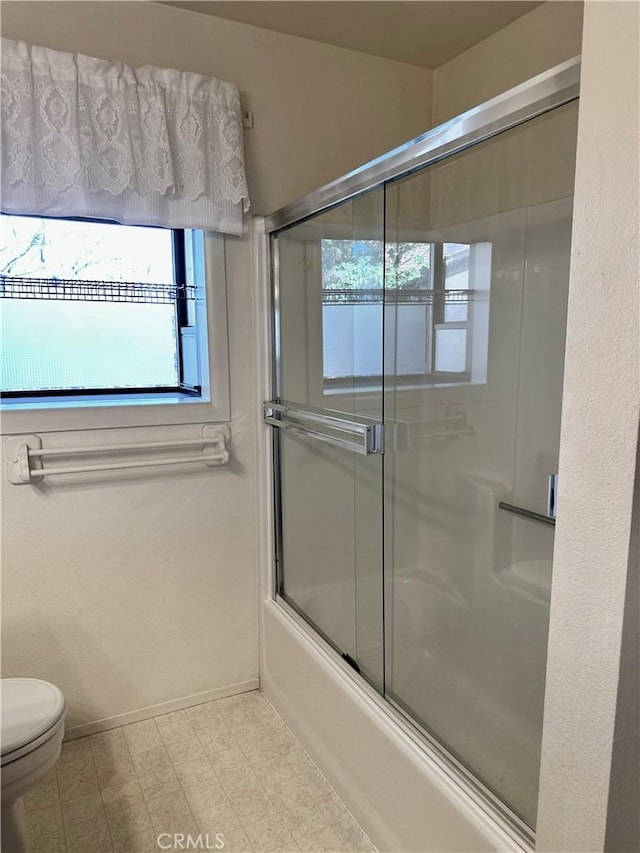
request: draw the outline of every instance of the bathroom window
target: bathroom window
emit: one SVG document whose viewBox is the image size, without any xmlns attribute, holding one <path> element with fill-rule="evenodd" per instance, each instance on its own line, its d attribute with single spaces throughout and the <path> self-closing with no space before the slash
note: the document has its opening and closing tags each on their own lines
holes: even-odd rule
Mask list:
<svg viewBox="0 0 640 853">
<path fill-rule="evenodd" d="M 226 340 L 218 349 L 214 372 L 208 347 L 207 280 L 215 272 L 218 310 L 211 318 L 218 332 L 226 328 L 226 300 L 218 294 L 224 287 L 224 264 L 206 257 L 216 245 L 223 250 L 223 240 L 193 229 L 179 230 L 121 225 L 112 222 L 1 215 L 0 296 L 2 311 L 2 350 L 0 375 L 4 414 L 61 409 L 72 410 L 117 406 L 119 425 L 185 421 L 183 416 L 164 419 L 158 407 L 192 403 L 214 404 L 205 419 L 222 420 L 228 407 L 228 378 L 226 361 Z M 147 415 L 125 416 L 125 410 L 147 406 Z"/>
<path fill-rule="evenodd" d="M 387 242 L 384 259 L 381 241 L 322 239 L 322 298 L 323 368 L 325 390 L 339 389 L 356 379 L 365 385 L 380 378 L 383 367 L 383 337 L 386 342 L 384 371 L 394 373 L 397 382 L 409 385 L 466 382 L 472 381 L 472 345 L 474 280 L 479 274 L 477 246 L 463 243 Z M 385 331 L 382 335 L 383 311 Z"/>
</svg>

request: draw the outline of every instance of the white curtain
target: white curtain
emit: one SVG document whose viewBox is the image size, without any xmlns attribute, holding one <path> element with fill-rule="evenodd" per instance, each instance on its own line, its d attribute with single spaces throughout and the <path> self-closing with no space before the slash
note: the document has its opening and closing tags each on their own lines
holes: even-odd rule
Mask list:
<svg viewBox="0 0 640 853">
<path fill-rule="evenodd" d="M 153 225 L 174 228 L 192 227 L 239 235 L 242 231 L 243 212 L 250 208 L 244 164 L 241 110 L 238 89 L 232 84 L 190 73 L 147 66 L 136 70 L 124 64 L 56 51 L 2 38 L 1 47 L 2 90 L 1 205 L 5 213 L 110 219 L 126 224 Z"/>
</svg>

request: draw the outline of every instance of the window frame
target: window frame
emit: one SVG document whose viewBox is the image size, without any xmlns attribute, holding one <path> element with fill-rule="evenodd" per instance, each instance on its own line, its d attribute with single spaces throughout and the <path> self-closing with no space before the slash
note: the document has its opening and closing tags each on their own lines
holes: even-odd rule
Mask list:
<svg viewBox="0 0 640 853">
<path fill-rule="evenodd" d="M 197 341 L 191 341 L 189 361 L 191 372 L 199 378 L 200 391 L 196 396 L 190 387 L 173 390 L 157 389 L 130 389 L 104 392 L 58 393 L 27 396 L 4 396 L 0 402 L 0 433 L 37 432 L 215 422 L 229 422 L 230 415 L 225 246 L 225 238 L 220 234 L 185 229 L 185 283 L 195 285 L 194 326 L 179 327 L 181 374 L 185 363 L 185 331 L 192 336 L 197 334 Z"/>
<path fill-rule="evenodd" d="M 186 268 L 187 244 L 190 229 L 164 229 L 171 231 L 171 250 L 174 284 L 177 288 L 173 303 L 177 333 L 176 338 L 176 350 L 179 382 L 174 386 L 139 386 L 127 388 L 119 388 L 105 387 L 56 389 L 21 391 L 7 391 L 0 388 L 0 400 L 67 397 L 88 398 L 92 396 L 104 397 L 134 394 L 156 395 L 182 393 L 201 397 L 201 386 L 196 384 L 192 385 L 185 383 L 184 378 L 185 373 L 183 335 L 190 325 L 195 324 L 195 317 L 189 318 L 188 299 L 185 290 L 180 288 L 187 285 Z M 90 219 L 79 217 L 25 217 L 23 218 L 54 219 L 58 221 L 81 222 L 96 224 L 119 225 L 112 220 Z"/>
</svg>

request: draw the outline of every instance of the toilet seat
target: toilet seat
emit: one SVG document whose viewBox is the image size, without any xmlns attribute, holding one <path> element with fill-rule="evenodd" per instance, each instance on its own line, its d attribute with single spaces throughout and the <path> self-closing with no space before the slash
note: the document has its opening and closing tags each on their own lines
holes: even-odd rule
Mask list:
<svg viewBox="0 0 640 853">
<path fill-rule="evenodd" d="M 2 693 L 1 698 L 2 713 L 1 722 L 1 762 L 3 766 L 34 750 L 56 734 L 64 722 L 66 707 L 62 692 L 55 686 L 45 681 L 27 678 L 10 678 L 1 680 Z"/>
</svg>

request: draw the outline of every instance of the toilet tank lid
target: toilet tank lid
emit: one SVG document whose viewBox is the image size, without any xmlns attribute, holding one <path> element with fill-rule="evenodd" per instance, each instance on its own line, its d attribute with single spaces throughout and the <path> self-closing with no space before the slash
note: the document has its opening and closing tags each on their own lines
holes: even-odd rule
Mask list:
<svg viewBox="0 0 640 853">
<path fill-rule="evenodd" d="M 65 712 L 65 703 L 63 694 L 55 685 L 42 680 L 27 678 L 8 678 L 0 680 L 0 698 L 1 754 L 4 755 L 20 748 L 39 737 L 58 722 Z"/>
</svg>

